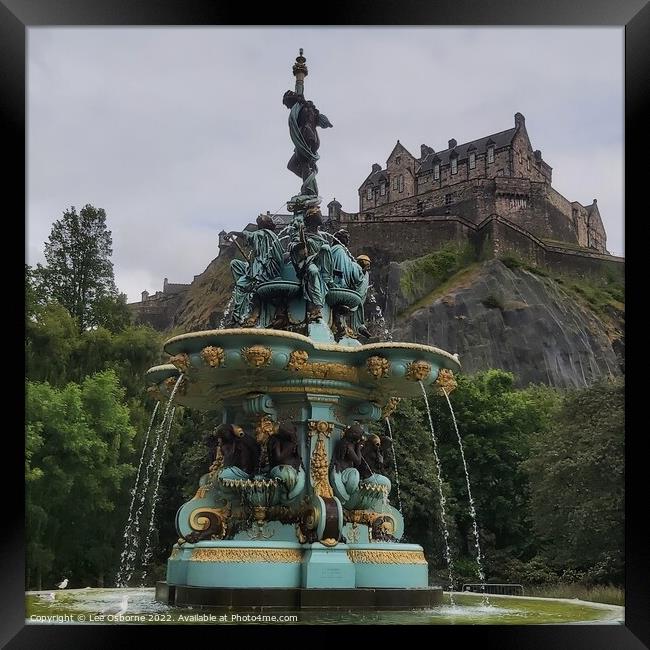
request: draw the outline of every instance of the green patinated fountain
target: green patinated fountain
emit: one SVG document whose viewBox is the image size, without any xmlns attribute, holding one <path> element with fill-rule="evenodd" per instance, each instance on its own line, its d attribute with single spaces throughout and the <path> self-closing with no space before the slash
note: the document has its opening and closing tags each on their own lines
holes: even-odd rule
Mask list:
<svg viewBox="0 0 650 650">
<path fill-rule="evenodd" d="M 284 94 L 283 103 L 290 109 L 289 130 L 295 149 L 287 167 L 303 179 L 300 192 L 286 204 L 295 217 L 281 232 L 269 216 L 260 216 L 256 231 L 230 234 L 245 258 L 231 263 L 235 283 L 230 328 L 195 332 L 171 338 L 165 345 L 171 363 L 150 369 L 146 376 L 151 394 L 192 409 L 223 412 L 223 422 L 206 440 L 215 461 L 200 481 L 195 496 L 177 510 L 176 525 L 179 538 L 168 559 L 167 580 L 158 584 L 155 597 L 169 604 L 198 606 L 427 608 L 441 601 L 442 589 L 428 586 L 428 567 L 420 545 L 400 543 L 404 533 L 403 515 L 391 504 L 391 481 L 382 473 L 385 445 L 380 437 L 368 434 L 367 423 L 390 416 L 400 398 L 420 397 L 422 389 L 460 368 L 457 356 L 431 346 L 395 342 L 361 343 L 369 334 L 362 314 L 368 288 L 370 258 L 350 255 L 345 231 L 333 235 L 323 230 L 316 179 L 319 141 L 316 129 L 333 126 L 304 96 L 305 60 L 301 51 L 293 68 L 297 88 Z"/>
</svg>

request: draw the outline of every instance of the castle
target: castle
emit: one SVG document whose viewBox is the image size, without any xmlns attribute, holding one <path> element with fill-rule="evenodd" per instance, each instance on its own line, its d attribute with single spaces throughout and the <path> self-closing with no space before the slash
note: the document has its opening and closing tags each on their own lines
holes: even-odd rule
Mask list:
<svg viewBox="0 0 650 650">
<path fill-rule="evenodd" d="M 346 215 L 341 221 L 377 221 L 386 217 L 456 215 L 477 225 L 493 214 L 506 218 L 542 240 L 572 244 L 607 255 L 606 236 L 595 198 L 591 205 L 585 206 L 576 201 L 571 202 L 552 187 L 552 169 L 543 158 L 540 150 L 533 151 L 522 114 L 516 112 L 512 128 L 459 145 L 455 139 L 448 140 L 448 148 L 438 152 L 426 145 L 421 145 L 419 158 L 414 157 L 398 140 L 388 158 L 385 169 L 375 162 L 370 173 L 359 188 L 359 213 Z M 340 211 L 340 205 L 335 202 L 330 206 L 330 217 Z"/>
<path fill-rule="evenodd" d="M 522 113 L 516 113 L 512 128 L 459 145 L 454 139 L 449 140 L 447 149 L 438 152 L 426 145 L 421 145 L 419 159 L 412 155 L 398 140 L 388 158 L 385 169 L 376 163 L 359 188 L 359 212 L 346 212 L 335 198 L 323 214 L 325 228 L 331 232 L 343 227 L 349 231 L 351 251 L 368 255 L 372 261 L 372 282 L 382 293 L 387 291 L 390 264 L 427 255 L 449 243 L 470 246 L 476 260 L 512 257 L 522 258 L 532 265 L 575 275 L 600 274 L 606 269 L 622 274 L 625 259 L 608 254 L 606 247 L 606 235 L 596 201 L 587 206 L 567 199 L 552 187 L 552 168 L 542 157 L 541 150 L 533 150 Z M 129 305 L 137 322 L 148 322 L 159 329 L 172 326 L 175 312 L 187 294 L 191 285 L 170 285 L 166 280 L 162 291 L 151 296 L 143 291 L 142 301 Z M 234 251 L 234 246 L 223 231 L 219 235 L 219 252 Z M 268 213 L 280 228 L 290 223 L 293 215 Z M 392 313 L 387 298 L 379 300 L 388 316 Z M 252 222 L 245 230 L 257 228 Z"/>
</svg>

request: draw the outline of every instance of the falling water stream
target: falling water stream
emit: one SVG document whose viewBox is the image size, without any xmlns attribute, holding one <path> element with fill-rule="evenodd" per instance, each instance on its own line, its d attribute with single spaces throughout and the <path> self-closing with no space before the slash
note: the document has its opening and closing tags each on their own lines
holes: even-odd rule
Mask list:
<svg viewBox="0 0 650 650">
<path fill-rule="evenodd" d="M 218 329 L 224 329 L 226 323 L 231 311 L 234 301 L 234 296 L 235 288 L 233 288 L 233 292 L 224 310 L 222 317 L 220 321 Z"/>
<path fill-rule="evenodd" d="M 391 442 L 391 452 L 393 459 L 393 463 L 396 486 L 398 502 L 399 511 L 402 515 L 403 513 L 401 495 L 400 482 L 395 449 L 395 442 L 393 438 L 391 425 L 388 417 L 386 417 L 385 420 L 387 427 L 388 432 L 388 436 Z"/>
<path fill-rule="evenodd" d="M 165 460 L 166 451 L 168 446 L 171 428 L 175 412 L 175 407 L 173 407 L 166 428 L 162 445 L 162 450 L 159 457 L 151 504 L 151 511 L 150 518 L 142 560 L 143 570 L 141 581 L 143 587 L 147 573 L 147 567 L 150 561 L 153 552 L 152 545 L 152 541 L 155 524 L 155 515 L 158 499 L 158 491 Z"/>
<path fill-rule="evenodd" d="M 428 399 L 425 388 L 422 381 L 418 381 L 425 401 L 432 439 L 437 473 L 437 481 L 439 493 L 441 513 L 441 517 L 445 546 L 445 554 L 448 568 L 449 580 L 450 583 L 449 588 L 451 605 L 455 606 L 453 595 L 454 588 L 453 571 L 453 562 L 451 556 L 451 551 L 449 545 L 449 532 L 447 523 L 445 506 L 446 500 L 443 493 L 442 484 L 442 474 L 441 465 L 438 453 L 438 448 Z"/>
<path fill-rule="evenodd" d="M 135 562 L 140 545 L 140 523 L 144 510 L 152 472 L 157 467 L 158 459 L 158 451 L 165 426 L 168 422 L 172 404 L 178 388 L 185 375 L 181 372 L 172 391 L 168 402 L 166 406 L 162 421 L 157 428 L 155 434 L 155 440 L 148 463 L 145 466 L 144 478 L 140 492 L 140 499 L 138 507 L 133 518 L 130 548 L 126 554 L 124 566 L 120 568 L 120 576 L 122 584 L 127 585 L 133 574 Z"/>
<path fill-rule="evenodd" d="M 485 577 L 482 566 L 482 557 L 474 502 L 471 490 L 470 480 L 464 452 L 464 448 L 457 424 L 454 411 L 447 392 L 443 387 L 443 392 L 450 410 L 454 427 L 457 437 L 461 456 L 465 474 L 469 503 L 469 511 L 472 518 L 476 552 L 476 561 L 480 583 L 484 585 L 485 581 Z M 490 605 L 489 598 L 485 592 L 485 587 L 482 585 L 483 599 L 483 605 Z"/>
<path fill-rule="evenodd" d="M 123 581 L 123 575 L 126 568 L 126 559 L 130 549 L 134 542 L 133 530 L 133 522 L 134 508 L 136 497 L 140 483 L 140 477 L 151 431 L 161 402 L 156 402 L 155 408 L 151 417 L 145 438 L 137 471 L 135 483 L 131 491 L 132 494 L 127 521 L 123 536 L 124 544 L 120 559 L 120 567 L 117 576 L 117 587 L 123 587 L 127 585 Z"/>
</svg>

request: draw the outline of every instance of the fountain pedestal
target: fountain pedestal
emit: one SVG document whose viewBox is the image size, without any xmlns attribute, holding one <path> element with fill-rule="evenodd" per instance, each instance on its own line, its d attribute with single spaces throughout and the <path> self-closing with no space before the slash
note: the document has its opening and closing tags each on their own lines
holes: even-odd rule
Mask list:
<svg viewBox="0 0 650 650">
<path fill-rule="evenodd" d="M 268 449 L 269 439 L 276 434 L 278 421 L 295 425 L 297 452 L 302 460 L 300 469 L 270 469 L 263 455 L 257 471 L 245 477 L 238 468 L 223 468 L 217 463 L 201 478 L 196 496 L 178 509 L 177 520 L 179 539 L 169 559 L 166 584 L 158 585 L 159 598 L 175 604 L 220 606 L 225 599 L 240 598 L 250 607 L 262 607 L 269 589 L 280 601 L 300 608 L 311 599 L 305 593 L 348 590 L 357 594 L 355 606 L 374 607 L 383 589 L 390 591 L 390 606 L 413 607 L 430 606 L 442 596 L 440 588 L 428 588 L 427 564 L 421 546 L 400 543 L 404 528 L 401 513 L 389 503 L 390 480 L 376 472 L 363 479 L 357 470 L 337 471 L 337 447 L 352 423 L 363 424 L 382 418 L 396 404 L 394 396 L 418 396 L 420 385 L 434 383 L 441 368 L 458 368 L 458 359 L 441 350 L 416 344 L 388 343 L 349 346 L 319 342 L 296 333 L 253 328 L 199 332 L 175 337 L 164 345 L 173 363 L 151 369 L 147 378 L 159 396 L 169 395 L 182 371 L 183 377 L 174 401 L 179 404 L 204 410 L 221 408 L 225 423 L 239 422 L 251 440 Z"/>
</svg>

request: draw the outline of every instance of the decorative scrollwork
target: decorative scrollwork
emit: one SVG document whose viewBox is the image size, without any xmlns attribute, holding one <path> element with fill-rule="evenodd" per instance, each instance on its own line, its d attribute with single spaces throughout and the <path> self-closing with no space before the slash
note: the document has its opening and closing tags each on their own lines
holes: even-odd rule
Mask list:
<svg viewBox="0 0 650 650">
<path fill-rule="evenodd" d="M 193 543 L 206 539 L 222 539 L 226 536 L 227 526 L 227 522 L 230 512 L 225 509 L 218 509 L 214 508 L 200 507 L 191 512 L 188 522 L 193 532 L 183 538 L 188 542 Z"/>
<path fill-rule="evenodd" d="M 347 553 L 350 560 L 354 563 L 387 564 L 427 564 L 422 551 L 411 551 L 370 550 L 348 549 Z"/>
<path fill-rule="evenodd" d="M 300 549 L 252 548 L 196 548 L 192 550 L 191 561 L 195 561 L 233 563 L 264 563 L 268 562 L 279 563 L 298 563 L 302 561 L 304 552 Z"/>
<path fill-rule="evenodd" d="M 358 381 L 358 372 L 357 368 L 343 363 L 323 362 L 309 362 L 307 352 L 303 350 L 294 350 L 290 355 L 286 369 L 290 371 L 298 373 L 303 376 L 321 379 L 328 379 L 352 382 L 355 383 Z"/>
</svg>

